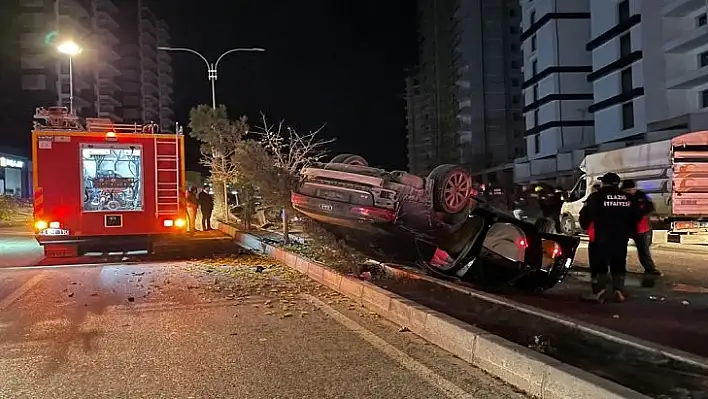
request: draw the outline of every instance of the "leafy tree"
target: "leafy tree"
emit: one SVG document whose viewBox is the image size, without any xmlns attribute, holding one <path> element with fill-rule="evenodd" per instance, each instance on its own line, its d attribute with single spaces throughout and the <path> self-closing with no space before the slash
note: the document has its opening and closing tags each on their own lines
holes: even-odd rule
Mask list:
<svg viewBox="0 0 708 399">
<path fill-rule="evenodd" d="M 260 191 L 262 200 L 265 204 L 282 210 L 282 222 L 285 245 L 289 244 L 289 216 L 292 210 L 290 198 L 291 192 L 296 188 L 300 181 L 300 170 L 326 155 L 326 145 L 335 140 L 320 140 L 317 136 L 322 128 L 302 135 L 294 129 L 285 125 L 282 121 L 277 125 L 269 124 L 266 117 L 262 114 L 262 126 L 255 127 L 255 140 L 245 140 L 238 145 L 234 156 L 234 160 L 241 178 L 249 182 Z"/>
<path fill-rule="evenodd" d="M 222 215 L 225 220 L 229 221 L 229 212 L 226 188 L 227 184 L 232 184 L 238 179 L 238 172 L 236 166 L 233 162 L 234 155 L 239 144 L 247 133 L 249 128 L 246 117 L 242 116 L 239 120 L 233 121 L 228 116 L 227 108 L 221 105 L 215 109 L 206 105 L 200 105 L 190 110 L 189 135 L 200 142 L 202 156 L 201 163 L 210 169 L 215 197 L 215 211 L 217 215 Z"/>
</svg>

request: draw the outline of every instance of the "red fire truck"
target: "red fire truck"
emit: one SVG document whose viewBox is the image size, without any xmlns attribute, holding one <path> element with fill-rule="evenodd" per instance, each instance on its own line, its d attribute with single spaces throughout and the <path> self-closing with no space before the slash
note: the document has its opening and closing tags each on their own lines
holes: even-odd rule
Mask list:
<svg viewBox="0 0 708 399">
<path fill-rule="evenodd" d="M 64 107 L 37 108 L 32 136 L 35 238 L 44 248 L 46 257 L 72 257 L 88 251 L 124 251 L 138 249 L 151 249 L 156 240 L 185 233 L 186 220 L 183 196 L 185 191 L 184 136 L 180 133 L 162 133 L 156 124 L 116 124 L 104 118 L 86 118 L 85 124 L 72 112 Z"/>
</svg>

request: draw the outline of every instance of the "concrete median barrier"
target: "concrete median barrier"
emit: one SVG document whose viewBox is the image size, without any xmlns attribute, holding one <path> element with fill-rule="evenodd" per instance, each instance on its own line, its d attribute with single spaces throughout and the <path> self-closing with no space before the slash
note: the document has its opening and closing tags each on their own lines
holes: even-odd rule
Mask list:
<svg viewBox="0 0 708 399">
<path fill-rule="evenodd" d="M 231 226 L 216 223 L 220 230 L 234 237 L 235 241 L 246 248 L 265 253 L 310 277 L 314 280 L 342 294 L 392 322 L 405 327 L 428 341 L 537 398 L 552 399 L 571 398 L 575 399 L 588 398 L 647 398 L 645 396 L 613 382 L 598 377 L 580 369 L 564 364 L 542 354 L 489 333 L 444 314 L 432 310 L 360 279 L 340 274 L 323 265 L 261 242 L 251 235 L 240 232 Z"/>
</svg>

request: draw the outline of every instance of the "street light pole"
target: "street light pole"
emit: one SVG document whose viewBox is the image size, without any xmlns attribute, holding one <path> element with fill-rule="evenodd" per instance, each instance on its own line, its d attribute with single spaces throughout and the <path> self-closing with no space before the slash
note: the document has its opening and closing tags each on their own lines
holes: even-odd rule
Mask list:
<svg viewBox="0 0 708 399">
<path fill-rule="evenodd" d="M 69 66 L 69 88 L 70 92 L 69 94 L 70 104 L 69 109 L 72 113 L 74 109 L 73 102 L 74 104 L 74 96 L 73 73 L 73 57 L 81 53 L 82 50 L 81 47 L 72 41 L 67 41 L 62 43 L 57 46 L 57 50 L 62 53 L 68 56 Z"/>
<path fill-rule="evenodd" d="M 212 107 L 214 110 L 217 108 L 215 87 L 215 83 L 217 79 L 217 69 L 220 61 L 227 55 L 234 52 L 265 52 L 265 49 L 261 48 L 235 48 L 227 50 L 218 57 L 214 63 L 210 63 L 207 58 L 197 51 L 189 48 L 175 47 L 159 46 L 157 50 L 168 51 L 175 51 L 188 52 L 194 54 L 203 60 L 207 67 L 208 79 L 210 81 L 212 98 Z M 229 220 L 228 193 L 227 183 L 224 179 L 223 184 L 224 208 L 224 216 L 227 222 Z M 225 159 L 222 158 L 222 163 L 225 163 Z"/>
<path fill-rule="evenodd" d="M 221 54 L 214 63 L 209 62 L 205 56 L 195 50 L 188 48 L 159 46 L 157 50 L 168 51 L 175 51 L 188 52 L 196 55 L 202 59 L 207 66 L 208 78 L 211 84 L 212 98 L 212 106 L 215 110 L 217 107 L 216 101 L 215 84 L 217 77 L 217 69 L 220 62 L 226 55 L 235 52 L 265 52 L 266 50 L 262 48 L 236 48 L 228 50 Z"/>
<path fill-rule="evenodd" d="M 74 101 L 74 97 L 73 76 L 73 56 L 69 55 L 69 82 L 70 98 L 69 96 L 70 103 L 69 108 L 70 112 L 73 112 L 74 106 L 73 107 Z"/>
</svg>

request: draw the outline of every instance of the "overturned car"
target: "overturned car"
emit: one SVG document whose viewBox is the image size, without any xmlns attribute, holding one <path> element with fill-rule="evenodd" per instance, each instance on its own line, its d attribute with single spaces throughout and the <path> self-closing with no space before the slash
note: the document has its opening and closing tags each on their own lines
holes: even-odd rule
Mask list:
<svg viewBox="0 0 708 399">
<path fill-rule="evenodd" d="M 579 243 L 579 238 L 543 232 L 530 223 L 516 219 L 513 215 L 497 209 L 478 196 L 472 178 L 466 169 L 457 165 L 440 165 L 425 178 L 400 171 L 388 171 L 368 166 L 366 160 L 356 155 L 341 154 L 328 163 L 316 163 L 302 171 L 303 182 L 291 197 L 293 208 L 321 223 L 324 227 L 346 240 L 354 247 L 380 261 L 414 264 L 442 278 L 463 280 L 491 288 L 510 286 L 526 290 L 542 291 L 553 287 L 567 276 Z"/>
</svg>

